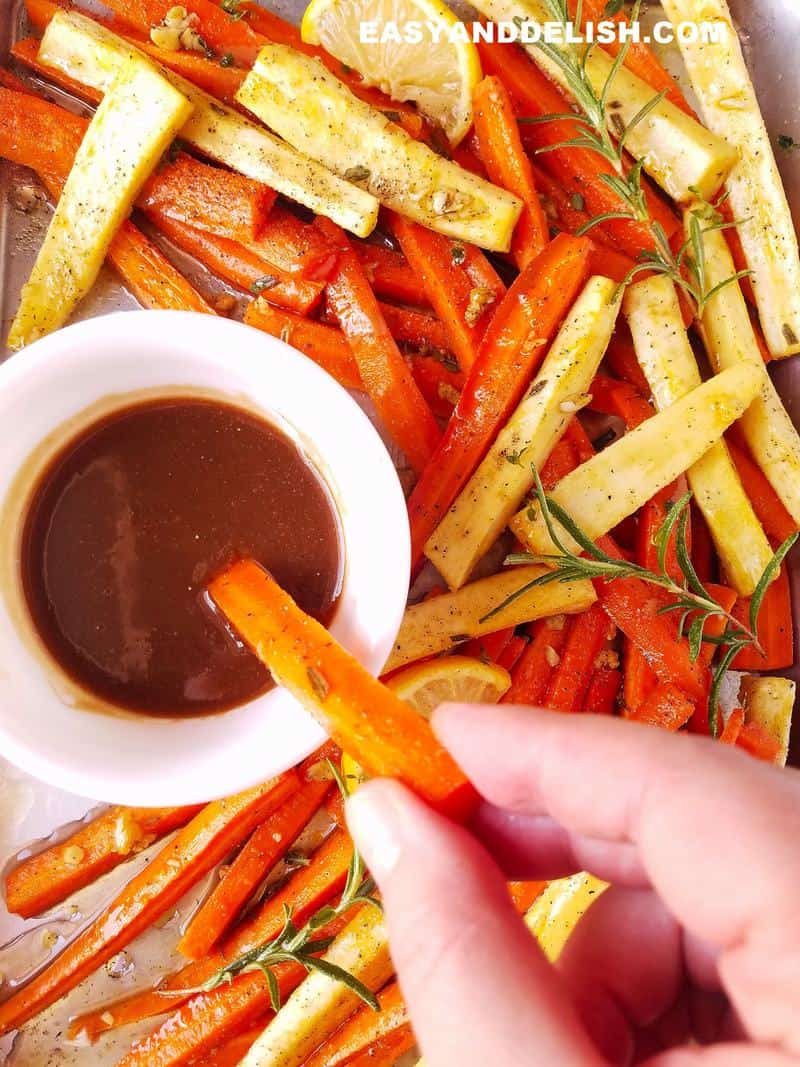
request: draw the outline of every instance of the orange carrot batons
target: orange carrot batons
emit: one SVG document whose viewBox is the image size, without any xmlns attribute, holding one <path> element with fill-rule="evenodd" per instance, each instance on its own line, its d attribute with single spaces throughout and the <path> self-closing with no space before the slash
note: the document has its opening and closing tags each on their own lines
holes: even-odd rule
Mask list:
<svg viewBox="0 0 800 1067">
<path fill-rule="evenodd" d="M 477 794 L 434 735 L 428 723 L 365 670 L 320 624 L 306 615 L 257 563 L 248 560 L 239 562 L 212 582 L 209 590 L 215 603 L 282 685 L 325 725 L 334 740 L 363 767 L 369 775 L 397 777 L 440 811 L 464 819 L 476 804 Z"/>
</svg>

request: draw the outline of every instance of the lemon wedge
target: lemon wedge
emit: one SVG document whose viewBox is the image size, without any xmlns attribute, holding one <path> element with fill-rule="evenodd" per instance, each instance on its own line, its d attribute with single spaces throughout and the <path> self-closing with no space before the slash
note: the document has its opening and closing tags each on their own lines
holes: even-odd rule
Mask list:
<svg viewBox="0 0 800 1067">
<path fill-rule="evenodd" d="M 305 43 L 321 46 L 343 63 L 359 72 L 367 84 L 378 87 L 395 100 L 416 103 L 420 111 L 443 129 L 451 145 L 457 145 L 472 125 L 472 93 L 482 75 L 477 49 L 465 32 L 466 27 L 440 0 L 311 0 L 302 19 L 301 30 Z"/>
<path fill-rule="evenodd" d="M 410 667 L 394 675 L 386 684 L 402 699 L 413 706 L 424 717 L 429 718 L 437 706 L 445 702 L 484 703 L 496 703 L 511 686 L 511 676 L 502 667 L 473 658 L 461 656 L 448 656 Z"/>
</svg>

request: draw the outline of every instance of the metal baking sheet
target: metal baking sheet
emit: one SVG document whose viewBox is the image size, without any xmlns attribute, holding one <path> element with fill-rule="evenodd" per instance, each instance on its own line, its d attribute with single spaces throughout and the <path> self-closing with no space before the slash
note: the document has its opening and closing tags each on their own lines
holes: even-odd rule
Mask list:
<svg viewBox="0 0 800 1067">
<path fill-rule="evenodd" d="M 11 1039 L 0 1040 L 0 1063 L 39 1067 L 104 1067 L 115 1062 L 136 1035 L 127 1030 L 119 1043 L 108 1042 L 97 1048 L 73 1046 L 63 1040 L 64 1020 L 85 1006 L 120 996 L 175 968 L 170 946 L 175 940 L 175 928 L 192 908 L 205 886 L 193 890 L 164 924 L 136 941 L 113 974 L 102 972 L 30 1026 L 13 1048 Z M 739 25 L 765 117 L 773 138 L 784 132 L 800 140 L 800 69 L 796 57 L 800 38 L 800 3 L 796 0 L 730 0 Z M 39 966 L 65 939 L 74 935 L 115 888 L 148 858 L 145 853 L 43 920 L 25 922 L 8 914 L 0 901 L 0 984 Z M 0 752 L 0 868 L 21 849 L 84 816 L 94 801 L 60 792 L 32 779 L 4 762 Z M 19 187 L 36 185 L 29 172 L 0 160 L 0 361 L 8 355 L 3 345 L 21 287 L 31 267 L 49 218 L 49 208 L 43 202 L 27 215 L 14 205 Z M 105 271 L 90 297 L 81 306 L 78 317 L 84 318 L 137 306 L 110 271 Z M 21 0 L 0 0 L 0 61 L 5 65 L 12 42 L 27 34 Z M 800 358 L 773 368 L 774 378 L 796 423 L 800 424 Z M 800 222 L 800 153 L 777 153 L 798 226 Z M 202 290 L 214 294 L 220 288 L 203 269 L 184 260 L 180 262 Z M 291 21 L 300 21 L 304 0 L 274 0 L 273 9 Z M 793 589 L 795 608 L 800 607 L 800 569 L 795 558 Z M 72 108 L 79 106 L 58 90 L 47 87 L 49 97 Z M 787 672 L 800 680 L 799 669 Z M 800 724 L 796 722 L 796 749 Z"/>
</svg>

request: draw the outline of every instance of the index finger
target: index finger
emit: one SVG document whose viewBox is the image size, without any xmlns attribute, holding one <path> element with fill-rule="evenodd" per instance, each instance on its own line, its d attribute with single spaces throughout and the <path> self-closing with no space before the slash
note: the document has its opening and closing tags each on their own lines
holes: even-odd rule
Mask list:
<svg viewBox="0 0 800 1067">
<path fill-rule="evenodd" d="M 741 943 L 756 927 L 783 935 L 797 924 L 796 887 L 800 878 L 800 844 L 797 833 L 800 788 L 796 772 L 777 770 L 710 740 L 687 735 L 673 736 L 652 728 L 603 716 L 565 715 L 529 708 L 453 705 L 440 707 L 433 720 L 436 731 L 484 796 L 493 804 L 515 812 L 550 815 L 573 834 L 634 845 L 649 880 L 676 917 L 691 931 L 723 948 Z"/>
</svg>

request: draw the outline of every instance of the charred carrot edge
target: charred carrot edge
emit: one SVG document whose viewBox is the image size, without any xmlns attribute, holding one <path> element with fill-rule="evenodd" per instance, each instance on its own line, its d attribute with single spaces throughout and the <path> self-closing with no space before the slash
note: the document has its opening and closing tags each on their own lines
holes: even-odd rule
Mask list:
<svg viewBox="0 0 800 1067">
<path fill-rule="evenodd" d="M 748 497 L 758 518 L 770 539 L 779 545 L 797 531 L 797 525 L 760 469 L 743 447 L 728 435 L 726 439 L 731 457 L 736 467 Z"/>
<path fill-rule="evenodd" d="M 326 297 L 350 346 L 359 369 L 364 389 L 371 398 L 386 429 L 416 471 L 421 471 L 430 460 L 440 439 L 439 428 L 395 342 L 362 267 L 348 239 L 336 224 L 320 216 L 315 222 L 321 232 L 335 244 L 338 252 L 338 263 L 333 276 L 327 285 Z"/>
<path fill-rule="evenodd" d="M 529 159 L 523 147 L 510 95 L 497 77 L 487 76 L 477 85 L 473 96 L 475 132 L 477 136 L 480 157 L 492 182 L 517 195 L 524 202 L 523 210 L 514 230 L 510 252 L 518 268 L 522 270 L 542 251 L 549 239 L 548 226 L 540 201 Z"/>
<path fill-rule="evenodd" d="M 0 1034 L 15 1029 L 63 996 L 130 942 L 178 901 L 191 886 L 219 862 L 299 786 L 298 775 L 292 772 L 231 798 L 209 804 L 123 889 L 106 909 L 48 966 L 22 989 L 0 1005 Z"/>
<path fill-rule="evenodd" d="M 771 763 L 776 763 L 781 751 L 780 743 L 768 733 L 766 729 L 756 722 L 745 722 L 741 727 L 735 741 L 736 746 L 742 748 L 757 759 Z"/>
<path fill-rule="evenodd" d="M 294 872 L 285 886 L 259 908 L 253 917 L 246 920 L 226 938 L 218 949 L 201 960 L 187 965 L 160 983 L 155 990 L 146 990 L 82 1015 L 70 1021 L 69 1038 L 83 1037 L 93 1042 L 105 1032 L 180 1008 L 193 995 L 186 992 L 201 986 L 228 962 L 252 948 L 271 940 L 280 930 L 285 918 L 284 907 L 291 906 L 298 922 L 303 922 L 319 907 L 331 900 L 344 885 L 353 850 L 352 842 L 342 829 L 329 835 L 312 856 L 309 865 Z"/>
<path fill-rule="evenodd" d="M 613 173 L 610 165 L 592 150 L 573 147 L 551 147 L 573 139 L 580 134 L 580 127 L 570 120 L 555 120 L 544 123 L 524 124 L 520 134 L 529 149 L 551 148 L 540 156 L 541 164 L 570 194 L 583 199 L 592 218 L 623 209 L 623 204 L 603 178 Z M 519 118 L 541 118 L 547 115 L 562 114 L 569 110 L 569 103 L 517 45 L 478 42 L 478 48 L 485 74 L 496 75 L 509 91 Z M 653 237 L 648 228 L 640 223 L 614 220 L 602 223 L 602 230 L 611 236 L 619 249 L 636 259 L 643 250 L 653 250 Z M 646 182 L 645 187 L 649 211 L 653 219 L 660 222 L 669 238 L 678 230 L 677 219 L 669 207 Z"/>
<path fill-rule="evenodd" d="M 626 382 L 634 388 L 641 396 L 646 397 L 650 396 L 650 387 L 637 359 L 631 336 L 627 329 L 618 325 L 612 337 L 604 358 L 607 365 L 615 377 Z"/>
<path fill-rule="evenodd" d="M 464 655 L 480 659 L 486 659 L 496 663 L 514 635 L 514 627 L 508 627 L 482 637 L 472 639 L 461 646 L 460 652 Z"/>
<path fill-rule="evenodd" d="M 376 1012 L 367 1005 L 362 1006 L 333 1033 L 305 1063 L 303 1067 L 342 1067 L 364 1052 L 381 1039 L 394 1034 L 409 1023 L 408 1012 L 397 982 L 392 982 L 377 995 L 380 1010 Z"/>
<path fill-rule="evenodd" d="M 789 668 L 794 663 L 794 643 L 790 585 L 787 566 L 784 562 L 778 575 L 768 588 L 764 597 L 759 614 L 758 625 L 758 636 L 764 651 L 763 656 L 752 646 L 739 651 L 731 666 L 736 670 L 774 670 Z M 750 598 L 740 598 L 733 611 L 734 616 L 746 624 L 750 608 Z"/>
<path fill-rule="evenodd" d="M 735 745 L 744 725 L 745 715 L 743 708 L 734 708 L 730 714 L 719 737 L 720 742 L 731 745 Z"/>
<path fill-rule="evenodd" d="M 674 685 L 668 683 L 658 685 L 639 706 L 635 711 L 627 711 L 626 717 L 638 722 L 658 727 L 675 733 L 688 722 L 694 711 L 694 705 L 683 692 Z"/>
<path fill-rule="evenodd" d="M 9 872 L 5 881 L 6 903 L 9 912 L 28 918 L 44 912 L 113 869 L 167 834 L 184 825 L 201 810 L 202 805 L 182 807 L 149 809 L 115 806 L 104 812 L 63 841 L 31 856 Z"/>
<path fill-rule="evenodd" d="M 633 73 L 657 92 L 666 91 L 666 97 L 677 107 L 693 118 L 697 117 L 677 83 L 659 60 L 651 48 L 643 41 L 631 40 L 625 58 L 625 66 Z M 582 0 L 582 24 L 589 22 L 597 23 L 610 19 L 619 24 L 628 25 L 628 21 L 623 13 L 609 15 L 606 10 L 607 5 L 605 0 Z M 616 38 L 603 45 L 614 56 L 618 55 L 622 46 Z M 577 0 L 570 0 L 569 8 L 573 19 L 577 13 Z"/>
<path fill-rule="evenodd" d="M 245 323 L 292 345 L 314 361 L 346 388 L 356 390 L 362 388 L 361 377 L 350 347 L 341 332 L 337 329 L 279 308 L 274 307 L 263 298 L 259 298 L 249 303 L 244 316 Z"/>
<path fill-rule="evenodd" d="M 592 382 L 590 408 L 600 413 L 617 416 L 623 419 L 628 430 L 633 429 L 654 414 L 654 410 L 646 398 L 627 382 L 615 380 L 603 374 L 598 374 Z"/>
<path fill-rule="evenodd" d="M 412 560 L 416 563 L 421 557 L 425 543 L 482 458 L 499 429 L 520 399 L 527 384 L 544 357 L 547 347 L 585 280 L 590 246 L 588 240 L 559 235 L 518 277 L 498 308 L 482 341 L 478 358 L 469 374 L 454 414 L 432 459 L 420 478 L 408 503 L 412 535 Z"/>
<path fill-rule="evenodd" d="M 464 373 L 469 372 L 477 359 L 480 343 L 495 307 L 505 292 L 505 287 L 482 252 L 474 246 L 453 241 L 401 216 L 393 215 L 391 221 L 393 231 L 428 303 L 432 306 L 447 333 L 450 348 Z M 480 304 L 472 295 L 475 290 L 482 295 Z"/>
<path fill-rule="evenodd" d="M 208 954 L 238 915 L 242 908 L 269 872 L 288 851 L 292 843 L 321 805 L 330 788 L 330 783 L 323 781 L 309 781 L 304 785 L 256 829 L 228 869 L 225 875 L 192 918 L 177 945 L 177 950 L 189 960 L 201 960 Z"/>
<path fill-rule="evenodd" d="M 584 700 L 583 709 L 587 714 L 610 715 L 615 713 L 619 694 L 622 686 L 622 672 L 614 668 L 600 668 L 593 673 Z"/>
<path fill-rule="evenodd" d="M 433 414 L 438 418 L 445 420 L 449 419 L 460 396 L 463 385 L 463 377 L 460 372 L 451 370 L 437 356 L 412 353 L 407 357 L 416 384 Z"/>
<path fill-rule="evenodd" d="M 478 796 L 455 763 L 436 739 L 428 722 L 368 673 L 321 625 L 306 615 L 257 563 L 242 560 L 212 582 L 208 590 L 218 608 L 276 677 L 325 726 L 334 741 L 355 759 L 368 775 L 398 778 L 438 810 L 463 819 L 472 809 Z"/>
<path fill-rule="evenodd" d="M 581 702 L 588 688 L 595 661 L 609 637 L 610 625 L 608 617 L 600 605 L 596 604 L 570 621 L 569 631 L 559 663 L 550 679 L 544 699 L 544 706 L 556 711 L 575 712 L 581 710 Z"/>
<path fill-rule="evenodd" d="M 354 242 L 354 249 L 377 296 L 381 298 L 411 305 L 424 306 L 429 302 L 424 289 L 418 276 L 401 253 L 387 247 L 364 242 Z"/>
<path fill-rule="evenodd" d="M 240 243 L 189 226 L 170 217 L 160 210 L 148 209 L 146 214 L 169 241 L 199 261 L 215 274 L 243 291 L 262 296 L 268 301 L 303 315 L 307 314 L 320 302 L 325 282 L 296 278 L 270 263 Z"/>
<path fill-rule="evenodd" d="M 249 178 L 202 163 L 183 153 L 179 153 L 176 158 L 162 166 L 148 180 L 137 202 L 141 209 L 154 211 L 198 229 L 206 230 L 219 236 L 245 243 L 256 239 L 276 198 L 274 190 Z"/>
<path fill-rule="evenodd" d="M 567 639 L 566 620 L 562 618 L 540 620 L 532 625 L 529 629 L 531 640 L 512 673 L 512 684 L 502 699 L 502 703 L 542 705 L 554 669 L 558 663 Z"/>
</svg>

